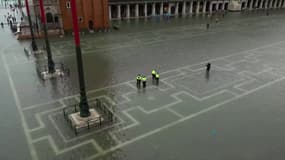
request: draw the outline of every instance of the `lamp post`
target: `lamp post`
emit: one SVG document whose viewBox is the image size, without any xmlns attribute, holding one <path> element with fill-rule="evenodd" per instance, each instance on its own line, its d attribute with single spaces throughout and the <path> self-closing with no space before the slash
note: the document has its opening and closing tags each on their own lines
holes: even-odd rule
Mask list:
<svg viewBox="0 0 285 160">
<path fill-rule="evenodd" d="M 77 65 L 79 79 L 80 95 L 80 101 L 79 105 L 80 109 L 80 116 L 82 117 L 86 117 L 90 116 L 89 107 L 87 99 L 85 86 L 84 75 L 81 50 L 80 44 L 80 40 L 78 23 L 78 19 L 76 7 L 76 0 L 71 0 L 71 6 L 73 23 L 74 41 L 76 49 Z"/>
<path fill-rule="evenodd" d="M 43 0 L 39 0 L 41 17 L 42 24 L 43 26 L 45 39 L 46 47 L 48 62 L 48 72 L 51 74 L 55 72 L 55 65 L 53 60 L 52 57 L 50 46 L 49 42 L 48 37 L 47 29 L 46 18 L 43 2 Z"/>
<path fill-rule="evenodd" d="M 33 27 L 31 19 L 29 5 L 28 0 L 25 0 L 26 9 L 29 23 L 31 36 L 32 38 L 32 43 L 31 44 L 33 51 L 37 51 L 38 50 L 35 40 L 34 34 Z M 20 3 L 19 4 L 20 6 Z"/>
</svg>

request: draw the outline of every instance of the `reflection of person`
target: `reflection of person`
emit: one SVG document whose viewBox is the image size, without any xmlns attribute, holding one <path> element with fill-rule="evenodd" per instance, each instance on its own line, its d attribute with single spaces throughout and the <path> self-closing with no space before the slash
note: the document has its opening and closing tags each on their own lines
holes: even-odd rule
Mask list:
<svg viewBox="0 0 285 160">
<path fill-rule="evenodd" d="M 1 22 L 1 27 L 4 28 L 4 24 L 5 23 Z"/>
</svg>

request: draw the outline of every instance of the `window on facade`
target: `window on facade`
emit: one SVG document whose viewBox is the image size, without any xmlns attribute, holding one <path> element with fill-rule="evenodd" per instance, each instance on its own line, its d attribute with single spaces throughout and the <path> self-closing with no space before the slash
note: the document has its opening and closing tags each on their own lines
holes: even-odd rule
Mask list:
<svg viewBox="0 0 285 160">
<path fill-rule="evenodd" d="M 79 17 L 79 22 L 83 22 L 83 17 Z"/>
<path fill-rule="evenodd" d="M 71 6 L 70 1 L 67 1 L 66 4 L 66 8 L 71 8 Z"/>
</svg>

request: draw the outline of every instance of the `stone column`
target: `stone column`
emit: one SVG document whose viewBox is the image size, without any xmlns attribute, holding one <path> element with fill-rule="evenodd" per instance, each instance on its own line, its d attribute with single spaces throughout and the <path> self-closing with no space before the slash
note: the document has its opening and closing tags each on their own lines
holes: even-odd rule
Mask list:
<svg viewBox="0 0 285 160">
<path fill-rule="evenodd" d="M 168 7 L 168 15 L 171 15 L 171 7 L 169 2 Z"/>
<path fill-rule="evenodd" d="M 199 14 L 200 6 L 200 1 L 197 1 L 196 10 L 196 14 Z"/>
<path fill-rule="evenodd" d="M 209 13 L 212 13 L 212 2 L 210 2 L 209 9 Z"/>
<path fill-rule="evenodd" d="M 264 8 L 267 9 L 268 1 L 269 0 L 265 0 Z"/>
<path fill-rule="evenodd" d="M 281 8 L 282 0 L 279 0 L 277 6 L 277 8 Z"/>
<path fill-rule="evenodd" d="M 163 15 L 163 2 L 161 2 L 160 7 L 160 15 Z"/>
<path fill-rule="evenodd" d="M 254 8 L 257 8 L 258 2 L 260 0 L 256 0 L 254 6 Z"/>
<path fill-rule="evenodd" d="M 144 8 L 144 16 L 147 17 L 147 3 L 145 3 Z"/>
<path fill-rule="evenodd" d="M 152 16 L 155 16 L 156 15 L 156 11 L 155 8 L 156 10 L 155 4 L 154 2 L 152 5 Z"/>
<path fill-rule="evenodd" d="M 272 8 L 276 8 L 276 1 L 278 0 L 274 0 L 274 2 L 272 4 Z"/>
<path fill-rule="evenodd" d="M 216 3 L 216 11 L 220 10 L 219 9 L 219 3 Z"/>
<path fill-rule="evenodd" d="M 111 5 L 108 6 L 109 12 L 109 20 L 113 19 L 112 18 Z"/>
<path fill-rule="evenodd" d="M 284 0 L 280 0 L 279 8 L 282 8 L 282 1 Z"/>
<path fill-rule="evenodd" d="M 276 0 L 273 1 L 273 0 L 272 1 L 272 7 L 270 8 L 276 8 L 274 7 L 275 5 Z"/>
<path fill-rule="evenodd" d="M 270 0 L 268 7 L 268 8 L 272 8 L 272 6 L 273 0 Z"/>
<path fill-rule="evenodd" d="M 279 7 L 280 0 L 277 0 L 276 4 L 276 8 L 280 8 Z"/>
<path fill-rule="evenodd" d="M 189 14 L 192 14 L 193 6 L 193 1 L 190 2 Z"/>
<path fill-rule="evenodd" d="M 225 10 L 225 1 L 223 1 L 222 6 L 222 10 Z"/>
<path fill-rule="evenodd" d="M 282 8 L 285 8 L 285 0 L 282 1 L 284 1 L 283 4 Z"/>
<path fill-rule="evenodd" d="M 139 17 L 139 5 L 137 3 L 135 6 L 135 16 L 138 17 Z"/>
<path fill-rule="evenodd" d="M 277 8 L 277 6 L 278 0 L 275 0 L 273 6 L 273 8 Z"/>
<path fill-rule="evenodd" d="M 176 2 L 175 9 L 175 15 L 178 15 L 179 6 L 179 2 Z"/>
<path fill-rule="evenodd" d="M 126 6 L 126 18 L 130 18 L 130 5 L 128 3 Z"/>
<path fill-rule="evenodd" d="M 258 5 L 259 9 L 263 9 L 262 8 L 264 0 L 261 0 L 259 7 Z"/>
<path fill-rule="evenodd" d="M 120 19 L 121 19 L 121 5 L 117 5 L 117 18 Z"/>
<path fill-rule="evenodd" d="M 252 10 L 253 6 L 253 0 L 250 1 L 249 10 Z"/>
<path fill-rule="evenodd" d="M 203 13 L 206 13 L 206 7 L 207 1 L 205 0 L 203 3 Z"/>
<path fill-rule="evenodd" d="M 182 11 L 182 15 L 185 15 L 186 13 L 186 1 L 183 2 Z"/>
</svg>

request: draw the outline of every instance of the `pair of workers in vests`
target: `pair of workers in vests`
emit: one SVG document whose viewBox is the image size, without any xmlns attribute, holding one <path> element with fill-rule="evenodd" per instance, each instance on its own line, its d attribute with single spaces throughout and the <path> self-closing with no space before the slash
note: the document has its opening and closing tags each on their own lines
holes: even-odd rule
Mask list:
<svg viewBox="0 0 285 160">
<path fill-rule="evenodd" d="M 142 82 L 143 89 L 144 88 L 146 88 L 147 77 L 139 74 L 138 75 L 136 79 L 137 81 L 137 87 L 140 88 Z M 157 86 L 159 82 L 159 75 L 154 69 L 152 72 L 152 78 L 153 82 L 155 79 Z"/>
<path fill-rule="evenodd" d="M 157 70 L 152 70 L 152 77 L 153 83 L 155 80 L 156 84 L 157 86 L 159 83 L 159 73 L 155 71 Z"/>
<path fill-rule="evenodd" d="M 137 87 L 140 88 L 141 84 L 142 81 L 143 88 L 146 88 L 146 85 L 147 77 L 139 74 L 138 75 L 136 79 L 137 81 Z"/>
</svg>

